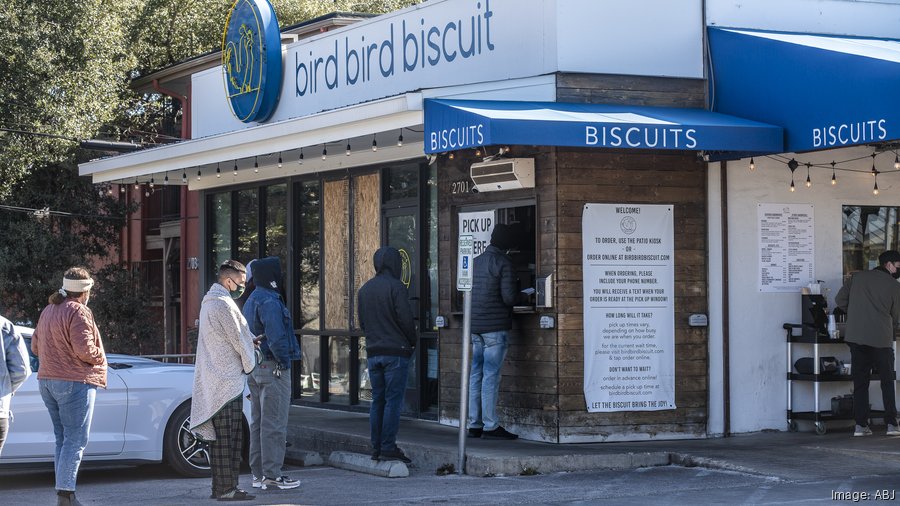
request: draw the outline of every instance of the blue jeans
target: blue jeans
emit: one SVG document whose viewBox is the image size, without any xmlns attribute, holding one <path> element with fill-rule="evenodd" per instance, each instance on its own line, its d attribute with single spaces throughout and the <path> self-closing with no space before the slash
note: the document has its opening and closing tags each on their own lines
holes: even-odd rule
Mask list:
<svg viewBox="0 0 900 506">
<path fill-rule="evenodd" d="M 372 399 L 370 414 L 371 443 L 374 451 L 381 452 L 392 452 L 397 450 L 396 442 L 409 368 L 409 358 L 394 356 L 380 355 L 367 358 L 368 370 L 372 388 Z"/>
<path fill-rule="evenodd" d="M 468 428 L 482 428 L 486 431 L 491 431 L 500 426 L 496 410 L 501 378 L 501 370 L 508 348 L 508 331 L 496 331 L 471 335 L 473 348 L 472 363 L 469 386 L 469 401 Z"/>
<path fill-rule="evenodd" d="M 250 394 L 252 417 L 250 427 L 249 456 L 251 472 L 256 477 L 277 479 L 282 476 L 282 470 L 286 449 L 287 424 L 291 401 L 291 369 L 283 370 L 280 377 L 274 376 L 276 362 L 272 360 L 265 360 L 252 371 L 248 379 Z"/>
<path fill-rule="evenodd" d="M 40 379 L 39 383 L 41 396 L 49 412 L 53 425 L 56 442 L 55 453 L 55 490 L 75 491 L 77 474 L 88 439 L 96 394 L 96 386 L 78 382 L 48 379 Z"/>
</svg>

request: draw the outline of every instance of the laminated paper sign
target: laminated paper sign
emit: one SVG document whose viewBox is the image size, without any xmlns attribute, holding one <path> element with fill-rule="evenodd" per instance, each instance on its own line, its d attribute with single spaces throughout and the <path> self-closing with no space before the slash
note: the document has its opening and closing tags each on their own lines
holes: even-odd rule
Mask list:
<svg viewBox="0 0 900 506">
<path fill-rule="evenodd" d="M 674 232 L 672 205 L 585 204 L 582 223 L 583 249 L 584 342 L 584 392 L 588 412 L 642 411 L 675 409 L 674 328 Z"/>
</svg>

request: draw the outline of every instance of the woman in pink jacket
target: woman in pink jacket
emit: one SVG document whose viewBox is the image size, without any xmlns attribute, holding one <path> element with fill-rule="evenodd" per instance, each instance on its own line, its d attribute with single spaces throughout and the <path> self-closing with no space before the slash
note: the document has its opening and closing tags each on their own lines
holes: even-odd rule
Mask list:
<svg viewBox="0 0 900 506">
<path fill-rule="evenodd" d="M 93 281 L 84 268 L 70 268 L 64 275 L 62 288 L 49 297 L 49 303 L 42 312 L 32 338 L 32 352 L 41 359 L 38 374 L 41 395 L 52 419 L 56 441 L 55 460 L 55 485 L 59 505 L 80 505 L 74 494 L 77 475 L 84 449 L 87 445 L 97 387 L 105 388 L 107 381 L 107 361 L 100 334 L 91 311 L 87 306 Z"/>
</svg>

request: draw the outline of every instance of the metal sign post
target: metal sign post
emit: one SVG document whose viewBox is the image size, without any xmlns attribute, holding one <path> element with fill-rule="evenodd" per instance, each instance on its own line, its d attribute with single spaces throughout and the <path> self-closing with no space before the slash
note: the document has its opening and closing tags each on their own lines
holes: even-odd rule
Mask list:
<svg viewBox="0 0 900 506">
<path fill-rule="evenodd" d="M 459 429 L 458 440 L 458 457 L 457 474 L 465 474 L 465 464 L 466 458 L 465 451 L 467 431 L 467 417 L 468 397 L 471 339 L 471 294 L 473 278 L 472 265 L 474 249 L 474 237 L 470 235 L 459 236 L 458 252 L 457 289 L 463 292 L 464 297 L 463 304 L 463 323 L 461 340 L 462 344 L 460 383 Z"/>
</svg>

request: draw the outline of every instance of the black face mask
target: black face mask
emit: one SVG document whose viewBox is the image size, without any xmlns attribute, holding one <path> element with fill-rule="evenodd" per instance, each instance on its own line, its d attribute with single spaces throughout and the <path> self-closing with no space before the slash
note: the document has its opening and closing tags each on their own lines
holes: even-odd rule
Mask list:
<svg viewBox="0 0 900 506">
<path fill-rule="evenodd" d="M 898 269 L 893 273 L 891 274 L 894 279 L 900 279 L 900 269 Z"/>
</svg>

